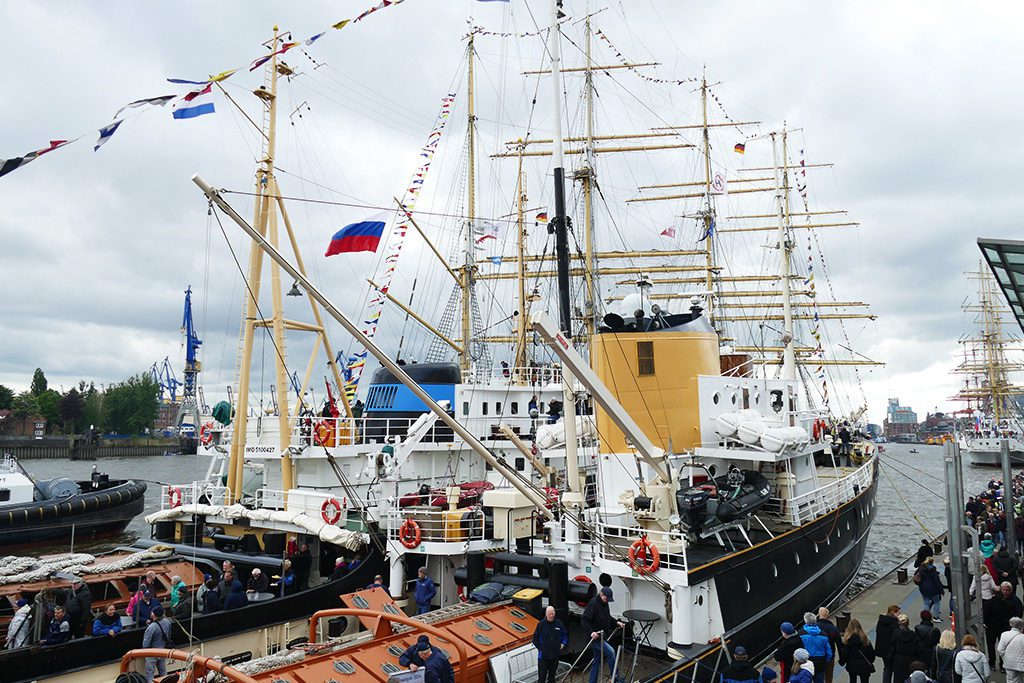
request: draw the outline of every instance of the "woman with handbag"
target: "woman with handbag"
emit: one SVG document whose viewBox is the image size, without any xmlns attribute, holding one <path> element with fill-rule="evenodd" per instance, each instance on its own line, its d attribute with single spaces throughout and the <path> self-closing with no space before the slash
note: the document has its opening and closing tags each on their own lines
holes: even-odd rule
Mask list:
<svg viewBox="0 0 1024 683">
<path fill-rule="evenodd" d="M 942 631 L 934 656 L 934 668 L 936 672 L 936 679 L 937 683 L 953 683 L 954 661 L 957 653 L 955 633 L 951 630 L 947 630 Z"/>
<path fill-rule="evenodd" d="M 963 636 L 962 649 L 956 656 L 954 662 L 954 672 L 962 677 L 962 683 L 985 683 L 991 673 L 988 660 L 984 653 L 978 652 L 977 641 L 971 634 Z"/>
<path fill-rule="evenodd" d="M 850 678 L 850 683 L 868 683 L 871 674 L 875 672 L 875 652 L 858 619 L 852 618 L 841 639 L 839 650 L 839 665 L 845 668 Z"/>
</svg>

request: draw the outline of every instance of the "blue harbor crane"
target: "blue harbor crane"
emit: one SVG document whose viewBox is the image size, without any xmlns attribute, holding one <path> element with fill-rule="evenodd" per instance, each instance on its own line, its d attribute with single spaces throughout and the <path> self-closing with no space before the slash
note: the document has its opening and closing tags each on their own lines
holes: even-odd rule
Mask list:
<svg viewBox="0 0 1024 683">
<path fill-rule="evenodd" d="M 201 369 L 201 363 L 198 359 L 198 350 L 202 343 L 197 335 L 194 324 L 191 301 L 191 286 L 185 290 L 182 332 L 184 336 L 185 354 L 184 380 L 181 384 L 183 389 L 181 401 L 175 422 L 182 453 L 195 454 L 197 449 L 197 434 L 200 423 L 199 407 L 197 395 L 197 377 Z"/>
<path fill-rule="evenodd" d="M 149 373 L 153 381 L 158 386 L 158 398 L 162 403 L 167 402 L 173 403 L 177 401 L 177 390 L 183 384 L 176 377 L 168 357 L 165 357 L 162 362 L 155 362 L 150 369 Z"/>
</svg>

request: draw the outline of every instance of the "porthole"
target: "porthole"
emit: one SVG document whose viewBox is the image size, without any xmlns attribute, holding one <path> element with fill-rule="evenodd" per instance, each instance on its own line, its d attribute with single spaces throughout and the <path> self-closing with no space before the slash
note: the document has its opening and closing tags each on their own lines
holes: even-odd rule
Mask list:
<svg viewBox="0 0 1024 683">
<path fill-rule="evenodd" d="M 720 403 L 720 395 L 717 391 L 713 396 L 712 399 L 713 403 L 716 405 Z"/>
<path fill-rule="evenodd" d="M 697 600 L 697 602 L 696 600 L 698 606 L 702 606 L 704 601 L 703 596 L 704 595 L 698 595 Z"/>
<path fill-rule="evenodd" d="M 819 545 L 818 543 L 814 543 L 814 548 L 815 554 L 819 553 L 820 551 Z"/>
<path fill-rule="evenodd" d="M 772 563 L 771 566 L 772 570 L 773 578 L 777 578 L 778 576 L 778 569 L 775 563 Z"/>
<path fill-rule="evenodd" d="M 799 565 L 801 561 L 800 557 L 798 552 L 794 552 L 794 557 L 796 565 Z"/>
<path fill-rule="evenodd" d="M 716 475 L 718 470 L 717 469 L 717 465 L 713 464 L 707 468 L 709 473 L 710 477 L 714 478 Z"/>
<path fill-rule="evenodd" d="M 751 590 L 751 586 L 749 581 L 745 576 L 744 581 L 745 590 L 748 594 Z"/>
<path fill-rule="evenodd" d="M 826 538 L 826 545 L 829 546 L 830 546 L 831 542 L 830 541 L 830 536 Z"/>
<path fill-rule="evenodd" d="M 836 532 L 837 538 L 841 538 L 841 529 L 837 528 L 836 527 Z"/>
<path fill-rule="evenodd" d="M 733 392 L 730 397 L 731 403 L 732 405 L 736 405 L 737 401 L 737 396 L 736 392 Z"/>
<path fill-rule="evenodd" d="M 850 531 L 851 527 L 849 520 L 847 520 L 846 525 L 846 530 L 849 531 Z"/>
</svg>

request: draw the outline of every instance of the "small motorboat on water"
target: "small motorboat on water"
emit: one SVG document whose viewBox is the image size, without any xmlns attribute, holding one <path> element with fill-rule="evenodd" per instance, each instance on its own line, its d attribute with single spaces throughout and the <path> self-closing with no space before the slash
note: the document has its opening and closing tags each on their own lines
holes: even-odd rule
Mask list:
<svg viewBox="0 0 1024 683">
<path fill-rule="evenodd" d="M 143 511 L 146 488 L 145 482 L 130 480 L 111 480 L 109 476 L 94 469 L 89 481 L 77 481 L 64 477 L 42 480 L 33 479 L 16 458 L 5 454 L 0 461 L 0 546 L 24 546 L 70 538 L 82 539 L 104 535 L 114 535 L 123 531 L 130 521 Z"/>
<path fill-rule="evenodd" d="M 918 449 L 910 449 L 908 452 L 912 454 L 916 454 L 919 453 Z"/>
</svg>

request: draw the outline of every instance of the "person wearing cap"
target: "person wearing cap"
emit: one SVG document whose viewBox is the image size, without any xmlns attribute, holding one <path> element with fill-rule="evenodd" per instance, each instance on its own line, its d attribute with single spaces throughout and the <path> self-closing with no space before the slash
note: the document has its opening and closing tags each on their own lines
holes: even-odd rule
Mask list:
<svg viewBox="0 0 1024 683">
<path fill-rule="evenodd" d="M 734 648 L 731 663 L 724 668 L 720 675 L 720 683 L 755 683 L 761 680 L 761 675 L 753 664 L 749 662 L 747 652 L 744 646 L 739 645 Z"/>
<path fill-rule="evenodd" d="M 160 605 L 160 602 L 150 592 L 148 588 L 144 585 L 140 592 L 142 595 L 137 600 L 134 606 L 132 614 L 133 622 L 138 626 L 143 626 L 148 622 L 154 606 Z"/>
<path fill-rule="evenodd" d="M 882 683 L 892 683 L 893 677 L 891 652 L 893 639 L 899 627 L 898 618 L 901 612 L 899 605 L 892 604 L 888 606 L 886 614 L 880 615 L 876 624 L 874 650 L 876 655 L 882 659 Z"/>
<path fill-rule="evenodd" d="M 996 548 L 995 543 L 992 539 L 992 533 L 985 533 L 983 540 L 979 544 L 979 550 L 984 558 L 987 560 L 994 554 Z"/>
<path fill-rule="evenodd" d="M 928 666 L 928 674 L 933 677 L 936 675 L 934 670 L 935 654 L 935 648 L 937 647 L 941 634 L 940 630 L 934 626 L 932 615 L 929 610 L 925 609 L 920 612 L 921 623 L 916 626 L 914 630 L 918 638 L 919 644 L 919 659 Z"/>
<path fill-rule="evenodd" d="M 782 638 L 782 642 L 774 655 L 774 659 L 780 664 L 781 682 L 786 683 L 789 679 L 793 664 L 793 653 L 798 649 L 802 647 L 802 641 L 793 624 L 787 621 L 780 624 L 780 630 Z"/>
<path fill-rule="evenodd" d="M 66 590 L 65 608 L 73 637 L 78 638 L 84 635 L 86 623 L 92 615 L 91 609 L 92 597 L 90 590 L 80 577 L 75 576 L 71 580 L 71 586 Z"/>
<path fill-rule="evenodd" d="M 11 650 L 19 648 L 28 644 L 31 627 L 31 619 L 30 621 L 31 608 L 25 599 L 18 599 L 16 603 L 16 608 L 15 615 L 9 623 L 7 628 L 6 645 L 6 649 Z"/>
<path fill-rule="evenodd" d="M 538 670 L 537 683 L 555 683 L 559 660 L 562 651 L 568 642 L 568 631 L 562 622 L 556 618 L 556 610 L 552 605 L 548 605 L 545 611 L 545 618 L 539 622 L 533 636 L 532 642 L 538 651 Z"/>
<path fill-rule="evenodd" d="M 798 648 L 793 654 L 793 664 L 789 674 L 788 680 L 792 683 L 811 683 L 815 674 L 815 667 L 807 650 L 803 648 Z"/>
<path fill-rule="evenodd" d="M 429 657 L 431 647 L 428 635 L 420 635 L 417 641 L 405 650 L 399 658 L 399 664 L 413 671 L 425 666 L 426 663 L 422 655 Z"/>
<path fill-rule="evenodd" d="M 71 639 L 71 632 L 64 607 L 58 605 L 54 610 L 54 615 L 46 633 L 39 642 L 42 645 L 54 645 L 66 642 Z"/>
<path fill-rule="evenodd" d="M 760 676 L 760 683 L 776 683 L 778 679 L 778 674 L 772 667 L 765 666 L 762 670 Z"/>
<path fill-rule="evenodd" d="M 172 626 L 170 621 L 165 617 L 163 605 L 157 603 L 153 608 L 150 615 L 149 623 L 143 636 L 142 648 L 169 649 L 173 647 L 171 635 Z M 148 683 L 152 683 L 156 674 L 166 677 L 166 660 L 162 657 L 147 657 L 145 663 L 146 679 Z"/>
<path fill-rule="evenodd" d="M 415 581 L 415 587 L 414 596 L 417 607 L 417 615 L 425 614 L 431 611 L 432 602 L 437 592 L 435 584 L 428 575 L 425 567 L 419 567 L 417 574 L 417 578 Z"/>
<path fill-rule="evenodd" d="M 246 592 L 255 593 L 264 593 L 268 591 L 269 585 L 269 581 L 266 575 L 258 567 L 253 569 L 246 587 Z"/>
<path fill-rule="evenodd" d="M 581 621 L 586 632 L 590 634 L 593 663 L 590 676 L 589 683 L 597 683 L 600 673 L 600 667 L 602 660 L 606 663 L 610 675 L 615 669 L 615 651 L 608 642 L 608 638 L 614 631 L 623 626 L 623 622 L 614 620 L 611 615 L 609 605 L 613 600 L 613 592 L 611 588 L 606 586 L 601 588 L 597 595 L 589 601 L 583 613 Z M 620 682 L 622 676 L 617 676 Z"/>
</svg>

